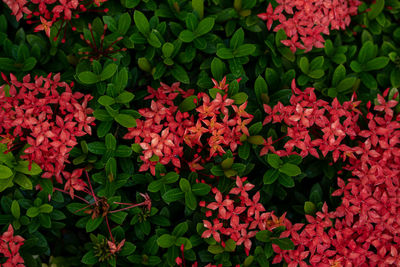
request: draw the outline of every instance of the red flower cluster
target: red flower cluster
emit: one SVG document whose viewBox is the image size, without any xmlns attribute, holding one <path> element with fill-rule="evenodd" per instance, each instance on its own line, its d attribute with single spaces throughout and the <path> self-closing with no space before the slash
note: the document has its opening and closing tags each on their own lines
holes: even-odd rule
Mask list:
<svg viewBox="0 0 400 267">
<path fill-rule="evenodd" d="M 1 265 L 3 267 L 12 267 L 25 266 L 23 258 L 20 256 L 19 251 L 20 248 L 23 244 L 24 239 L 20 236 L 12 236 L 14 235 L 14 231 L 11 225 L 12 224 L 10 224 L 7 231 L 3 233 L 0 237 L 0 253 L 4 255 L 4 257 L 8 258 L 6 262 Z"/>
<path fill-rule="evenodd" d="M 324 101 L 317 101 L 311 87 L 302 92 L 293 84 L 294 94 L 290 101 L 291 105 L 283 106 L 280 102 L 274 107 L 265 106 L 265 110 L 268 114 L 264 122 L 284 122 L 288 127 L 288 135 L 290 139 L 285 146 L 286 150 L 276 152 L 280 155 L 294 154 L 297 149 L 303 157 L 309 154 L 319 157 L 319 152 L 324 156 L 331 152 L 334 162 L 340 158 L 348 163 L 344 169 L 350 171 L 353 177 L 349 179 L 347 185 L 342 179 L 338 178 L 339 189 L 334 192 L 332 196 L 342 196 L 342 203 L 335 211 L 329 212 L 326 204 L 316 217 L 306 216 L 308 225 L 287 223 L 287 231 L 283 232 L 281 237 L 290 237 L 297 247 L 295 251 L 281 251 L 278 246 L 273 247 L 278 254 L 273 263 L 279 263 L 283 258 L 292 266 L 306 266 L 306 260 L 314 266 L 387 266 L 400 264 L 400 238 L 400 219 L 398 211 L 400 207 L 400 115 L 395 116 L 393 109 L 399 102 L 394 100 L 399 94 L 395 94 L 391 100 L 384 100 L 390 90 L 388 89 L 376 98 L 378 103 L 371 112 L 371 103 L 367 103 L 368 113 L 365 118 L 357 108 L 361 101 L 354 101 L 355 96 L 349 101 L 340 104 L 336 98 L 330 105 Z M 354 140 L 359 145 L 352 147 L 341 143 L 346 137 Z M 365 121 L 366 128 L 362 129 L 359 125 L 361 118 Z"/>
<path fill-rule="evenodd" d="M 41 23 L 35 27 L 35 31 L 45 31 L 46 35 L 50 38 L 50 29 L 54 23 L 61 21 L 56 39 L 57 39 L 60 32 L 64 27 L 64 35 L 61 42 L 65 42 L 65 35 L 66 25 L 71 24 L 71 20 L 79 18 L 79 13 L 88 11 L 87 8 L 93 4 L 98 7 L 102 3 L 108 0 L 33 0 L 29 1 L 25 0 L 2 0 L 12 10 L 11 14 L 15 16 L 18 22 L 26 13 L 28 19 L 33 19 L 35 16 L 37 20 L 28 20 L 28 23 Z M 107 13 L 108 9 L 99 10 Z M 72 30 L 76 30 L 76 28 L 72 26 Z"/>
<path fill-rule="evenodd" d="M 187 112 L 181 112 L 173 102 L 180 94 L 184 99 L 192 96 L 194 90 L 184 91 L 179 87 L 180 83 L 174 83 L 171 87 L 161 82 L 161 87 L 156 90 L 148 86 L 149 95 L 144 99 L 152 99 L 150 108 L 139 109 L 139 112 L 146 120 L 137 119 L 137 127 L 128 129 L 129 131 L 123 138 L 128 139 L 135 138 L 135 142 L 143 149 L 143 156 L 140 157 L 143 162 L 140 171 L 150 170 L 155 175 L 155 166 L 157 162 L 165 165 L 171 162 L 177 168 L 181 168 L 181 161 L 184 151 L 184 143 L 199 153 L 203 151 L 208 153 L 208 159 L 225 153 L 224 149 L 229 148 L 234 151 L 240 143 L 240 137 L 244 134 L 248 135 L 247 124 L 251 122 L 252 116 L 244 111 L 247 102 L 238 107 L 233 104 L 234 100 L 228 98 L 226 93 L 223 97 L 219 92 L 212 101 L 209 96 L 204 93 L 200 93 L 193 100 L 198 106 L 192 115 Z M 205 158 L 199 154 L 195 154 L 192 161 L 185 161 L 193 172 L 204 168 L 199 164 L 205 162 Z M 228 90 L 228 84 L 223 87 Z"/>
<path fill-rule="evenodd" d="M 235 241 L 237 245 L 244 244 L 245 251 L 248 256 L 252 245 L 251 238 L 255 236 L 258 230 L 267 230 L 271 231 L 278 227 L 286 224 L 285 214 L 278 218 L 271 212 L 265 212 L 264 206 L 259 202 L 261 193 L 257 192 L 251 199 L 247 192 L 254 188 L 254 185 L 246 181 L 247 177 L 241 178 L 237 176 L 236 181 L 236 186 L 229 191 L 229 195 L 224 197 L 216 187 L 211 190 L 215 196 L 215 201 L 207 204 L 203 201 L 199 205 L 207 208 L 206 217 L 215 217 L 211 222 L 203 219 L 204 227 L 208 229 L 202 233 L 202 238 L 208 238 L 212 236 L 216 241 L 224 246 L 221 234 Z"/>
<path fill-rule="evenodd" d="M 13 146 L 22 146 L 26 143 L 31 145 L 23 151 L 27 154 L 20 157 L 36 163 L 44 170 L 42 177 L 47 178 L 56 177 L 57 182 L 62 183 L 61 172 L 67 181 L 65 190 L 70 190 L 70 186 L 77 189 L 85 184 L 79 179 L 83 170 L 76 170 L 71 174 L 63 169 L 68 161 L 69 151 L 77 144 L 76 137 L 91 133 L 90 125 L 94 125 L 94 117 L 88 116 L 94 111 L 86 105 L 92 99 L 92 95 L 84 95 L 78 92 L 72 93 L 71 88 L 73 84 L 69 84 L 60 81 L 60 73 L 52 76 L 51 72 L 47 77 L 35 77 L 33 82 L 29 82 L 32 78 L 27 74 L 20 83 L 14 75 L 10 73 L 10 80 L 2 73 L 2 77 L 7 82 L 0 87 L 0 133 L 12 136 Z"/>
<path fill-rule="evenodd" d="M 301 49 L 305 49 L 306 53 L 314 47 L 323 48 L 324 39 L 321 35 L 321 33 L 328 35 L 330 30 L 344 30 L 350 23 L 350 16 L 357 15 L 357 8 L 362 3 L 358 0 L 316 0 L 312 1 L 298 0 L 277 0 L 278 5 L 274 10 L 270 2 L 265 13 L 257 14 L 261 19 L 267 21 L 267 28 L 271 29 L 273 22 L 278 20 L 279 24 L 274 29 L 275 32 L 282 28 L 290 39 L 281 41 L 285 46 L 289 46 L 294 54 L 297 48 Z"/>
</svg>

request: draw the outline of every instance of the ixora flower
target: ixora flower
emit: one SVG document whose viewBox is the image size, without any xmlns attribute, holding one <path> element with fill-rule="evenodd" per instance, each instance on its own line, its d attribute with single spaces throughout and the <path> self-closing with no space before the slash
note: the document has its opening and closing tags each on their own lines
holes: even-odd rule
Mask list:
<svg viewBox="0 0 400 267">
<path fill-rule="evenodd" d="M 233 99 L 228 98 L 228 94 L 217 93 L 214 99 L 202 92 L 194 96 L 193 89 L 186 91 L 182 90 L 179 83 L 175 83 L 171 86 L 161 83 L 161 87 L 156 90 L 148 86 L 149 95 L 144 99 L 152 99 L 150 107 L 138 110 L 144 120 L 137 119 L 137 126 L 129 129 L 124 139 L 135 139 L 135 143 L 139 145 L 143 151 L 143 156 L 139 156 L 143 163 L 139 171 L 146 171 L 150 168 L 151 173 L 155 175 L 155 166 L 158 161 L 164 165 L 171 163 L 179 172 L 182 160 L 191 170 L 195 171 L 203 169 L 202 164 L 215 156 L 224 154 L 226 149 L 236 150 L 242 135 L 249 135 L 247 126 L 251 121 L 253 116 L 245 111 L 247 101 L 239 106 L 235 105 Z M 186 103 L 190 99 L 190 111 L 180 111 L 173 101 L 181 96 Z M 225 78 L 219 83 L 213 79 L 214 87 L 226 91 L 230 88 Z M 183 159 L 184 144 L 196 152 L 193 158 Z"/>
<path fill-rule="evenodd" d="M 274 10 L 270 2 L 265 13 L 258 14 L 258 17 L 266 21 L 267 28 L 270 30 L 275 20 L 280 22 L 274 29 L 276 31 L 283 29 L 289 39 L 280 41 L 286 46 L 290 47 L 291 51 L 295 53 L 297 49 L 305 49 L 306 53 L 314 47 L 319 48 L 323 48 L 324 39 L 321 34 L 329 35 L 329 30 L 345 30 L 350 23 L 350 16 L 357 15 L 357 7 L 361 5 L 361 1 L 355 0 L 324 0 L 318 1 L 296 0 L 277 0 L 277 5 Z"/>
<path fill-rule="evenodd" d="M 274 107 L 264 106 L 267 116 L 265 123 L 283 123 L 288 127 L 284 150 L 277 150 L 275 154 L 284 155 L 298 154 L 304 157 L 310 154 L 316 157 L 331 155 L 333 160 L 343 159 L 346 165 L 344 169 L 349 171 L 353 177 L 347 179 L 347 184 L 343 179 L 337 178 L 339 189 L 333 192 L 331 196 L 342 196 L 342 203 L 333 211 L 328 212 L 328 205 L 324 204 L 321 212 L 317 212 L 315 217 L 306 215 L 307 225 L 286 223 L 286 229 L 280 237 L 290 237 L 296 247 L 294 251 L 285 251 L 274 245 L 274 250 L 277 254 L 272 263 L 279 263 L 283 259 L 291 266 L 306 266 L 307 261 L 314 266 L 397 266 L 400 261 L 398 254 L 400 244 L 397 234 L 399 230 L 399 216 L 398 211 L 400 200 L 400 116 L 395 116 L 394 107 L 398 105 L 397 94 L 391 99 L 387 99 L 389 89 L 377 97 L 377 103 L 371 112 L 371 103 L 367 103 L 368 110 L 363 130 L 358 122 L 360 113 L 357 108 L 360 104 L 355 95 L 350 100 L 341 104 L 336 98 L 331 104 L 315 101 L 313 89 L 308 88 L 308 93 L 302 92 L 293 85 L 293 94 L 287 107 L 279 103 Z M 346 139 L 355 140 L 358 145 L 351 147 L 345 144 Z M 271 141 L 264 144 L 269 151 L 273 151 Z"/>
<path fill-rule="evenodd" d="M 70 24 L 73 31 L 77 29 L 72 25 L 71 20 L 80 18 L 80 13 L 89 11 L 104 12 L 108 12 L 108 9 L 98 10 L 92 10 L 87 8 L 92 7 L 99 7 L 101 3 L 108 1 L 106 0 L 33 0 L 29 1 L 25 0 L 2 0 L 12 11 L 11 15 L 15 15 L 17 22 L 26 14 L 27 22 L 30 24 L 35 24 L 39 23 L 39 25 L 35 27 L 34 32 L 45 31 L 46 35 L 50 37 L 51 28 L 55 23 L 59 24 L 58 28 L 58 32 L 55 38 L 57 40 L 63 28 L 64 30 L 63 36 L 61 42 L 65 42 L 65 36 L 68 24 L 69 26 Z"/>
<path fill-rule="evenodd" d="M 25 266 L 23 258 L 20 256 L 19 251 L 20 247 L 24 244 L 24 240 L 25 239 L 20 236 L 14 236 L 14 230 L 12 226 L 10 224 L 6 232 L 3 233 L 0 237 L 0 254 L 3 254 L 4 257 L 7 258 L 6 262 L 1 265 L 3 267 L 20 267 Z"/>
<path fill-rule="evenodd" d="M 30 145 L 25 150 L 21 158 L 37 163 L 43 170 L 42 178 L 56 178 L 57 182 L 63 183 L 62 174 L 67 181 L 65 188 L 73 197 L 73 189 L 79 189 L 86 186 L 79 178 L 82 171 L 75 170 L 72 174 L 64 170 L 66 161 L 68 163 L 69 151 L 78 143 L 76 138 L 91 133 L 91 128 L 94 124 L 95 117 L 90 116 L 94 110 L 86 106 L 93 97 L 89 95 L 84 95 L 77 92 L 73 93 L 71 89 L 74 85 L 60 81 L 60 74 L 50 74 L 46 77 L 36 76 L 32 82 L 30 74 L 23 77 L 23 81 L 19 82 L 14 75 L 10 73 L 10 80 L 3 73 L 2 76 L 6 83 L 0 86 L 0 135 L 8 136 L 7 147 Z"/>
</svg>

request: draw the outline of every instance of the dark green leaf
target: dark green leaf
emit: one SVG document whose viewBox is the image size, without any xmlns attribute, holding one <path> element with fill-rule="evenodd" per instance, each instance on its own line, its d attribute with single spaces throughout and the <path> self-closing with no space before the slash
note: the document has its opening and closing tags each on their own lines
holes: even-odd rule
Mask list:
<svg viewBox="0 0 400 267">
<path fill-rule="evenodd" d="M 280 167 L 279 170 L 281 172 L 289 176 L 296 176 L 300 174 L 301 174 L 301 170 L 298 166 L 291 163 L 286 163 Z"/>
<path fill-rule="evenodd" d="M 92 72 L 88 71 L 86 71 L 79 73 L 78 76 L 79 79 L 82 83 L 90 85 L 90 84 L 94 84 L 100 81 L 100 80 L 99 76 L 98 76 Z"/>
<path fill-rule="evenodd" d="M 171 72 L 172 76 L 179 81 L 183 83 L 188 84 L 190 83 L 189 77 L 187 73 L 184 68 L 179 65 L 175 65 L 172 69 Z"/>
<path fill-rule="evenodd" d="M 180 189 L 176 188 L 169 190 L 162 195 L 163 200 L 168 203 L 180 200 L 184 198 L 184 194 Z"/>
<path fill-rule="evenodd" d="M 292 241 L 288 238 L 283 238 L 279 239 L 271 239 L 272 243 L 277 245 L 283 250 L 292 250 L 294 249 L 294 245 Z"/>
<path fill-rule="evenodd" d="M 176 240 L 176 237 L 168 234 L 164 234 L 157 239 L 157 243 L 160 247 L 164 248 L 168 248 L 174 245 Z"/>
<path fill-rule="evenodd" d="M 136 121 L 132 116 L 125 114 L 117 114 L 114 119 L 121 125 L 127 128 L 131 128 L 136 126 Z"/>
<path fill-rule="evenodd" d="M 150 25 L 146 17 L 143 13 L 138 10 L 135 10 L 134 15 L 134 20 L 135 24 L 140 32 L 145 35 L 149 34 L 150 32 Z"/>
<path fill-rule="evenodd" d="M 111 78 L 116 72 L 118 68 L 118 66 L 116 64 L 112 63 L 110 63 L 103 69 L 100 75 L 101 81 L 103 81 Z"/>
<path fill-rule="evenodd" d="M 13 175 L 13 171 L 8 167 L 3 165 L 0 165 L 0 179 L 7 179 Z"/>
<path fill-rule="evenodd" d="M 202 36 L 203 35 L 207 33 L 212 30 L 213 27 L 215 22 L 215 19 L 211 17 L 208 17 L 200 21 L 197 28 L 194 33 L 196 37 Z"/>
<path fill-rule="evenodd" d="M 183 101 L 182 101 L 180 105 L 179 106 L 179 110 L 182 112 L 187 112 L 192 110 L 196 108 L 197 104 L 196 106 L 195 100 L 197 103 L 197 97 L 193 95 L 188 97 Z"/>
<path fill-rule="evenodd" d="M 192 192 L 196 195 L 200 196 L 204 196 L 208 194 L 210 192 L 211 188 L 208 184 L 201 183 L 197 183 L 192 186 Z"/>
<path fill-rule="evenodd" d="M 267 155 L 267 161 L 273 168 L 278 169 L 283 162 L 282 161 L 278 155 L 274 154 L 273 155 L 272 153 Z"/>
</svg>

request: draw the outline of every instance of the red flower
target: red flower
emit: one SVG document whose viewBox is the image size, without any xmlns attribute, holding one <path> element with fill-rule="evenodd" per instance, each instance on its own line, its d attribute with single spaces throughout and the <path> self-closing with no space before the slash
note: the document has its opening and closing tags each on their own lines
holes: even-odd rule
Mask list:
<svg viewBox="0 0 400 267">
<path fill-rule="evenodd" d="M 7 267 L 11 267 L 24 266 L 24 261 L 22 257 L 20 256 L 19 251 L 20 248 L 23 244 L 24 239 L 20 236 L 14 236 L 14 231 L 11 225 L 12 224 L 10 224 L 6 232 L 3 233 L 0 237 L 0 253 L 4 255 L 7 259 L 5 263 L 2 264 L 2 266 Z"/>
<path fill-rule="evenodd" d="M 221 242 L 220 235 L 217 231 L 220 230 L 223 224 L 221 223 L 216 223 L 216 221 L 214 221 L 214 225 L 210 224 L 212 223 L 206 220 L 203 220 L 203 223 L 204 227 L 208 229 L 203 232 L 201 237 L 204 238 L 208 238 L 212 235 L 214 239 L 218 242 Z"/>
</svg>

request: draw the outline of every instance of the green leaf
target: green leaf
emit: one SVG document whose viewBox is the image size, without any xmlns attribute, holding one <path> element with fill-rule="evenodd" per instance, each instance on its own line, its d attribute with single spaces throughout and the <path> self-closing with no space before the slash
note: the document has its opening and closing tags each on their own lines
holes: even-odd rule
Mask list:
<svg viewBox="0 0 400 267">
<path fill-rule="evenodd" d="M 258 145 L 262 145 L 264 142 L 265 141 L 263 137 L 259 135 L 255 135 L 257 136 L 249 136 L 247 139 L 247 141 L 251 144 Z"/>
<path fill-rule="evenodd" d="M 164 56 L 164 57 L 169 58 L 170 58 L 174 51 L 174 45 L 172 43 L 168 42 L 166 42 L 162 47 L 162 52 Z"/>
<path fill-rule="evenodd" d="M 201 20 L 204 16 L 204 0 L 192 0 L 192 7 L 194 12 L 198 14 L 198 15 Z"/>
<path fill-rule="evenodd" d="M 40 211 L 39 213 L 39 208 L 37 207 L 32 207 L 28 208 L 28 209 L 26 213 L 27 216 L 33 218 L 39 215 Z"/>
<path fill-rule="evenodd" d="M 44 204 L 40 206 L 39 209 L 40 213 L 51 213 L 53 210 L 53 206 L 52 206 L 48 204 Z"/>
<path fill-rule="evenodd" d="M 123 13 L 120 17 L 118 21 L 118 33 L 121 35 L 125 35 L 129 28 L 130 28 L 131 24 L 131 18 L 129 14 L 130 13 Z"/>
<path fill-rule="evenodd" d="M 175 246 L 181 247 L 179 246 L 184 245 L 184 249 L 185 251 L 190 249 L 192 248 L 192 244 L 190 240 L 187 238 L 183 237 L 179 237 L 179 239 L 178 237 L 175 243 Z"/>
<path fill-rule="evenodd" d="M 230 252 L 234 252 L 236 248 L 236 242 L 234 240 L 230 239 L 228 239 L 225 243 L 225 251 Z"/>
<path fill-rule="evenodd" d="M 12 181 L 19 185 L 24 189 L 28 190 L 32 190 L 33 188 L 33 186 L 31 180 L 25 175 L 21 173 L 17 173 Z"/>
<path fill-rule="evenodd" d="M 389 58 L 387 57 L 381 56 L 383 57 L 378 57 L 371 60 L 366 63 L 364 68 L 363 69 L 364 71 L 368 71 L 377 70 L 384 68 L 389 62 Z"/>
<path fill-rule="evenodd" d="M 273 184 L 279 177 L 279 171 L 276 169 L 270 169 L 266 171 L 263 177 L 263 180 L 264 184 Z"/>
<path fill-rule="evenodd" d="M 101 81 L 103 81 L 109 79 L 114 75 L 118 68 L 117 64 L 111 63 L 104 68 L 100 74 Z"/>
<path fill-rule="evenodd" d="M 294 245 L 292 241 L 288 238 L 283 238 L 279 239 L 271 239 L 272 243 L 277 245 L 283 250 L 292 250 L 294 249 Z"/>
<path fill-rule="evenodd" d="M 92 249 L 88 251 L 83 257 L 81 261 L 83 264 L 92 265 L 96 264 L 98 262 L 98 258 L 95 255 L 93 249 Z"/>
<path fill-rule="evenodd" d="M 111 214 L 109 218 L 114 222 L 120 225 L 122 225 L 128 214 L 127 212 L 123 212 L 119 211 L 121 212 L 113 213 Z"/>
<path fill-rule="evenodd" d="M 93 231 L 99 227 L 103 220 L 102 216 L 94 219 L 90 218 L 89 219 L 86 224 L 86 232 L 88 232 L 88 233 Z"/>
<path fill-rule="evenodd" d="M 179 34 L 179 38 L 182 42 L 189 43 L 193 41 L 195 37 L 194 33 L 188 30 L 184 30 Z"/>
<path fill-rule="evenodd" d="M 292 177 L 282 174 L 284 175 L 280 175 L 278 179 L 278 182 L 285 187 L 290 188 L 291 188 L 295 186 L 295 183 Z"/>
<path fill-rule="evenodd" d="M 208 17 L 200 21 L 197 28 L 194 33 L 195 36 L 198 37 L 203 35 L 211 31 L 214 25 L 215 21 L 215 19 L 211 17 Z"/>
<path fill-rule="evenodd" d="M 212 253 L 213 254 L 220 254 L 224 252 L 224 248 L 220 245 L 219 244 L 217 245 L 210 245 L 208 248 L 208 252 Z"/>
<path fill-rule="evenodd" d="M 159 39 L 155 33 L 154 31 L 156 30 L 153 30 L 150 34 L 148 38 L 147 39 L 148 43 L 152 46 L 156 48 L 160 48 L 161 47 L 161 43 Z"/>
<path fill-rule="evenodd" d="M 145 35 L 148 35 L 150 32 L 150 25 L 146 17 L 143 13 L 138 10 L 135 10 L 134 15 L 134 20 L 135 24 L 140 32 Z"/>
<path fill-rule="evenodd" d="M 135 95 L 130 92 L 125 91 L 123 92 L 115 98 L 115 100 L 117 103 L 121 103 L 126 104 L 133 100 Z"/>
<path fill-rule="evenodd" d="M 20 69 L 23 71 L 28 71 L 32 70 L 35 66 L 37 62 L 36 58 L 32 57 L 27 58 L 24 62 L 24 64 L 22 68 Z"/>
<path fill-rule="evenodd" d="M 343 92 L 353 87 L 353 86 L 357 79 L 357 77 L 349 77 L 345 79 L 342 79 L 336 88 L 338 92 Z"/>
<path fill-rule="evenodd" d="M 371 10 L 367 13 L 370 20 L 372 20 L 378 17 L 379 14 L 383 11 L 385 4 L 385 0 L 376 0 L 374 4 L 371 5 Z"/>
<path fill-rule="evenodd" d="M 176 64 L 172 69 L 171 72 L 172 76 L 179 81 L 183 83 L 188 84 L 190 83 L 189 77 L 187 73 L 184 68 L 179 65 Z"/>
<path fill-rule="evenodd" d="M 242 159 L 247 160 L 250 155 L 250 145 L 247 143 L 242 144 L 244 145 L 239 146 L 238 153 L 239 157 Z"/>
<path fill-rule="evenodd" d="M 223 79 L 224 69 L 225 67 L 223 62 L 218 58 L 214 57 L 211 63 L 211 72 L 214 78 L 219 81 Z"/>
<path fill-rule="evenodd" d="M 267 155 L 267 161 L 274 169 L 278 169 L 283 162 L 278 155 L 274 154 L 273 155 L 272 153 Z"/>
<path fill-rule="evenodd" d="M 185 222 L 180 223 L 176 226 L 175 227 L 171 234 L 174 236 L 179 237 L 184 235 L 188 230 L 188 224 L 185 220 Z"/>
<path fill-rule="evenodd" d="M 163 200 L 167 203 L 174 202 L 180 200 L 184 198 L 184 194 L 180 189 L 176 188 L 166 191 L 162 196 Z"/>
<path fill-rule="evenodd" d="M 106 151 L 106 147 L 104 143 L 96 141 L 97 142 L 92 142 L 88 144 L 88 148 L 89 152 L 90 152 L 97 155 L 103 155 Z"/>
<path fill-rule="evenodd" d="M 252 44 L 242 44 L 244 45 L 240 45 L 237 49 L 233 51 L 233 55 L 236 57 L 242 57 L 251 55 L 256 49 L 256 46 Z"/>
<path fill-rule="evenodd" d="M 257 232 L 256 237 L 256 239 L 260 241 L 266 243 L 264 242 L 269 242 L 270 240 L 271 235 L 272 237 L 272 232 L 268 230 L 265 230 Z"/>
<path fill-rule="evenodd" d="M 0 165 L 0 179 L 7 179 L 13 175 L 13 171 L 8 167 L 3 165 Z"/>
<path fill-rule="evenodd" d="M 218 57 L 220 57 L 222 59 L 230 59 L 234 58 L 233 51 L 232 49 L 223 47 L 221 48 L 219 48 L 216 53 Z"/>
<path fill-rule="evenodd" d="M 111 150 L 115 150 L 116 148 L 116 142 L 117 142 L 115 137 L 110 133 L 108 133 L 105 137 L 105 145 L 107 149 Z"/>
<path fill-rule="evenodd" d="M 177 181 L 178 181 L 179 177 L 179 175 L 175 172 L 170 172 L 168 173 L 164 176 L 162 178 L 164 181 L 164 183 L 169 184 L 173 183 Z"/>
<path fill-rule="evenodd" d="M 0 58 L 0 70 L 11 71 L 18 71 L 18 68 L 15 67 L 15 61 L 11 59 L 7 58 Z"/>
<path fill-rule="evenodd" d="M 136 121 L 132 116 L 125 114 L 117 114 L 114 119 L 121 125 L 127 128 L 137 127 L 136 126 Z"/>
<path fill-rule="evenodd" d="M 372 41 L 366 41 L 362 46 L 358 55 L 358 60 L 357 60 L 360 64 L 364 64 L 375 56 L 374 53 L 374 43 L 373 45 Z"/>
<path fill-rule="evenodd" d="M 300 59 L 299 66 L 301 70 L 304 74 L 308 74 L 309 72 L 310 65 L 309 67 L 309 61 L 307 57 L 303 57 Z"/>
<path fill-rule="evenodd" d="M 132 149 L 129 147 L 125 145 L 120 145 L 116 148 L 115 153 L 115 157 L 120 157 L 124 158 L 125 157 L 129 157 L 132 153 Z"/>
<path fill-rule="evenodd" d="M 108 106 L 114 104 L 115 102 L 114 98 L 111 97 L 106 95 L 102 95 L 104 96 L 100 96 L 98 100 L 98 103 L 104 106 Z"/>
<path fill-rule="evenodd" d="M 113 121 L 113 117 L 111 116 L 110 115 L 106 110 L 98 109 L 96 110 L 94 110 L 93 114 L 97 120 L 104 121 L 109 121 L 107 122 Z"/>
<path fill-rule="evenodd" d="M 292 177 L 301 174 L 301 170 L 298 166 L 291 163 L 286 163 L 280 167 L 279 170 L 281 172 L 287 175 Z"/>
<path fill-rule="evenodd" d="M 168 248 L 174 245 L 176 240 L 176 237 L 168 234 L 164 234 L 157 239 L 157 244 L 162 248 Z"/>
<path fill-rule="evenodd" d="M 324 72 L 322 69 L 319 69 L 311 71 L 308 73 L 308 76 L 314 79 L 319 79 L 323 77 L 325 73 Z"/>
<path fill-rule="evenodd" d="M 242 104 L 248 99 L 248 95 L 247 94 L 243 92 L 240 92 L 236 94 L 231 97 L 235 102 L 234 103 L 238 105 Z"/>
<path fill-rule="evenodd" d="M 335 70 L 333 74 L 332 81 L 332 86 L 336 86 L 335 87 L 345 78 L 346 74 L 346 69 L 341 63 Z"/>
<path fill-rule="evenodd" d="M 37 175 L 41 173 L 42 171 L 40 167 L 36 163 L 32 162 L 30 170 L 29 169 L 29 161 L 19 161 L 17 166 L 15 168 L 16 171 L 29 175 Z"/>
<path fill-rule="evenodd" d="M 233 48 L 231 49 L 236 50 L 239 46 L 243 44 L 244 40 L 244 32 L 242 28 L 239 28 L 233 35 L 230 41 L 230 48 Z"/>
<path fill-rule="evenodd" d="M 261 105 L 263 102 L 261 96 L 263 94 L 268 94 L 268 87 L 266 82 L 264 78 L 260 75 L 259 75 L 256 80 L 254 86 L 255 93 L 257 98 L 257 100 Z"/>
<path fill-rule="evenodd" d="M 19 219 L 20 217 L 20 208 L 19 204 L 17 200 L 13 200 L 11 207 L 11 214 L 15 217 L 13 218 Z"/>
<path fill-rule="evenodd" d="M 192 192 L 196 195 L 200 196 L 204 196 L 208 194 L 210 192 L 211 188 L 208 184 L 201 183 L 197 183 L 192 186 Z"/>
<path fill-rule="evenodd" d="M 179 184 L 180 187 L 182 191 L 186 193 L 187 192 L 191 191 L 191 186 L 188 180 L 184 178 L 181 178 Z"/>
<path fill-rule="evenodd" d="M 306 201 L 304 204 L 304 211 L 305 213 L 310 215 L 315 213 L 316 209 L 316 207 L 314 203 L 309 201 Z"/>
<path fill-rule="evenodd" d="M 161 189 L 163 185 L 162 180 L 154 180 L 156 181 L 152 181 L 148 186 L 148 191 L 154 193 L 154 192 L 158 192 L 160 189 L 161 191 Z"/>
<path fill-rule="evenodd" d="M 187 207 L 191 210 L 195 210 L 197 206 L 197 201 L 195 196 L 193 192 L 189 191 L 184 193 L 185 195 L 185 203 Z"/>
<path fill-rule="evenodd" d="M 92 72 L 88 71 L 86 71 L 79 73 L 78 76 L 79 79 L 82 83 L 90 85 L 90 84 L 94 84 L 100 81 L 100 80 L 99 76 L 98 76 Z"/>
<path fill-rule="evenodd" d="M 393 87 L 398 87 L 396 88 L 400 87 L 400 69 L 394 69 L 391 71 L 390 80 Z"/>
<path fill-rule="evenodd" d="M 195 100 L 197 103 L 197 97 L 193 95 L 192 95 L 183 100 L 179 106 L 179 109 L 181 112 L 185 112 L 190 111 L 196 108 Z"/>
</svg>

